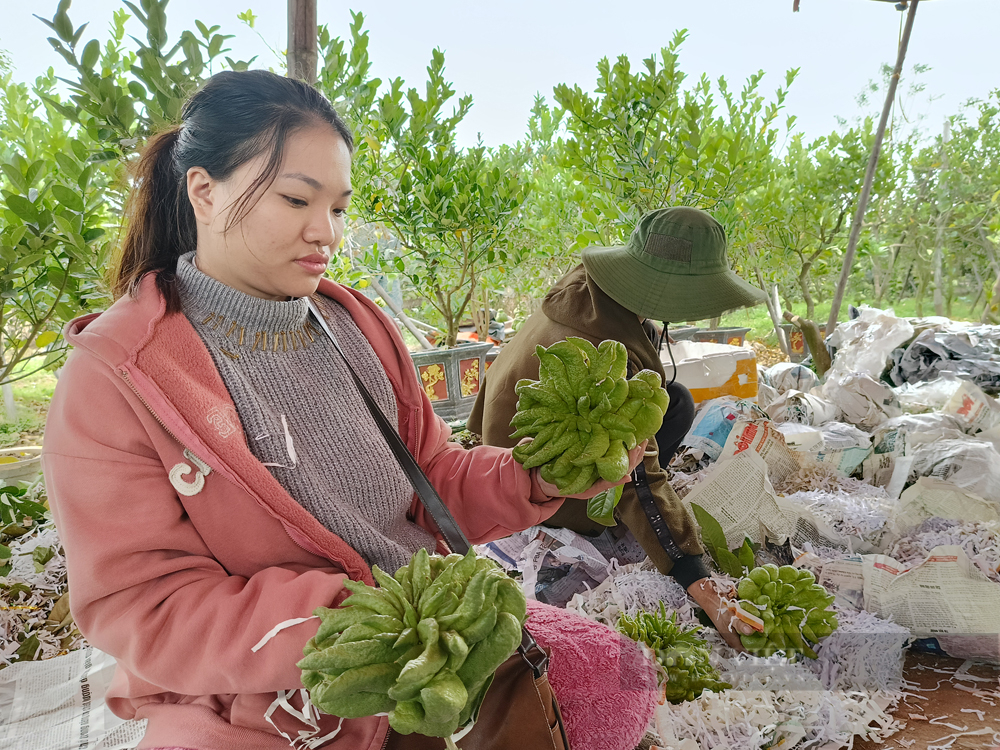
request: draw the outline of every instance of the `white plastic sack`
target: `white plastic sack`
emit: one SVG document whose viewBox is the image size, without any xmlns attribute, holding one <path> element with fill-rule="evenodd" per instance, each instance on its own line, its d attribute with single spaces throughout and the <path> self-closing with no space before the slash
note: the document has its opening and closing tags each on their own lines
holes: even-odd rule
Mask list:
<svg viewBox="0 0 1000 750">
<path fill-rule="evenodd" d="M 843 373 L 832 373 L 822 387 L 822 396 L 836 404 L 844 421 L 866 430 L 871 430 L 892 417 L 900 415 L 901 411 L 892 388 L 862 372 Z"/>
<path fill-rule="evenodd" d="M 833 421 L 822 425 L 820 429 L 823 439 L 824 447 L 833 450 L 841 450 L 854 447 L 866 448 L 872 446 L 872 439 L 869 434 L 850 424 Z"/>
<path fill-rule="evenodd" d="M 782 362 L 774 365 L 764 371 L 763 376 L 764 382 L 771 386 L 780 394 L 793 390 L 807 392 L 819 384 L 819 380 L 814 372 L 804 365 L 788 362 Z"/>
<path fill-rule="evenodd" d="M 824 446 L 823 434 L 819 428 L 792 422 L 785 422 L 776 425 L 776 429 L 784 435 L 786 444 L 790 449 L 799 451 L 814 452 L 820 451 Z"/>
<path fill-rule="evenodd" d="M 916 414 L 928 412 L 940 411 L 958 388 L 964 382 L 948 373 L 935 380 L 913 384 L 906 383 L 894 389 L 901 407 L 905 413 Z"/>
<path fill-rule="evenodd" d="M 769 405 L 766 410 L 768 416 L 776 422 L 793 422 L 809 425 L 818 426 L 835 419 L 838 411 L 837 406 L 824 398 L 812 394 L 794 390 L 790 390 Z"/>
<path fill-rule="evenodd" d="M 942 436 L 959 437 L 964 433 L 964 427 L 956 416 L 939 412 L 932 412 L 921 414 L 903 414 L 888 420 L 877 428 L 876 435 L 885 431 L 896 429 L 903 429 L 907 434 L 918 433 L 937 433 Z"/>
<path fill-rule="evenodd" d="M 963 380 L 942 409 L 944 413 L 953 415 L 962 423 L 965 430 L 971 434 L 988 431 L 1000 424 L 1000 404 L 993 398 L 984 393 L 978 386 L 971 382 Z"/>
<path fill-rule="evenodd" d="M 919 446 L 905 462 L 898 462 L 898 466 L 904 468 L 909 464 L 906 485 L 913 484 L 919 477 L 927 476 L 948 481 L 960 488 L 979 496 L 990 502 L 1000 505 L 1000 455 L 992 443 L 967 437 L 961 440 L 942 440 Z"/>
<path fill-rule="evenodd" d="M 779 392 L 774 388 L 761 380 L 758 383 L 757 404 L 764 410 L 780 396 Z"/>
<path fill-rule="evenodd" d="M 877 380 L 886 368 L 892 352 L 914 337 L 914 328 L 907 320 L 894 316 L 891 310 L 885 311 L 863 306 L 859 318 L 838 325 L 829 340 L 829 345 L 837 350 L 831 371 L 832 376 L 842 375 L 854 372 L 862 372 Z"/>
</svg>

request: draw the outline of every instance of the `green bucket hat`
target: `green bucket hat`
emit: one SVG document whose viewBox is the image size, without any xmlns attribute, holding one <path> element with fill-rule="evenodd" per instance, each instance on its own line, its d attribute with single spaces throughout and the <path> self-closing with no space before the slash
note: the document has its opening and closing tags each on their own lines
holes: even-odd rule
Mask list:
<svg viewBox="0 0 1000 750">
<path fill-rule="evenodd" d="M 730 269 L 726 255 L 726 238 L 724 228 L 707 212 L 692 207 L 671 207 L 653 211 L 642 217 L 625 246 L 608 247 L 592 246 L 583 250 L 583 260 L 587 273 L 604 292 L 625 308 L 647 318 L 673 323 L 710 319 L 730 310 L 759 304 L 766 299 L 765 292 L 744 281 Z"/>
</svg>

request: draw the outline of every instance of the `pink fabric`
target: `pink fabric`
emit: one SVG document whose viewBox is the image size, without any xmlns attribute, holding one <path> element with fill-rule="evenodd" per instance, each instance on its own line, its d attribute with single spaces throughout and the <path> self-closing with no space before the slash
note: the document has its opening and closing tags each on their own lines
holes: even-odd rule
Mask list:
<svg viewBox="0 0 1000 750">
<path fill-rule="evenodd" d="M 560 704 L 570 745 L 573 750 L 633 750 L 643 737 L 652 720 L 658 695 L 655 666 L 642 653 L 636 643 L 605 626 L 567 611 L 530 601 L 528 629 L 540 644 L 551 649 L 549 680 Z"/>
<path fill-rule="evenodd" d="M 67 555 L 72 609 L 78 626 L 92 644 L 117 658 L 119 667 L 106 699 L 117 716 L 150 720 L 142 747 L 210 747 L 214 750 L 286 750 L 288 743 L 263 717 L 278 692 L 301 688 L 297 659 L 318 625 L 313 619 L 283 630 L 256 653 L 251 650 L 277 623 L 310 616 L 317 606 L 334 606 L 343 598 L 345 577 L 372 582 L 370 569 L 358 554 L 296 503 L 249 451 L 228 394 L 200 338 L 182 314 L 166 316 L 152 276 L 146 277 L 136 298 L 121 298 L 108 312 L 79 319 L 67 327 L 66 336 L 76 349 L 64 367 L 49 411 L 43 461 L 49 499 Z M 381 360 L 397 397 L 400 433 L 470 538 L 479 543 L 546 520 L 561 505 L 542 493 L 535 479 L 501 449 L 484 447 L 468 451 L 449 441 L 450 428 L 432 412 L 397 328 L 365 297 L 326 281 L 320 291 L 345 305 Z M 388 725 L 384 716 L 346 721 L 330 748 L 379 750 Z M 295 736 L 303 726 L 280 710 L 272 718 L 283 732 Z M 433 525 L 419 509 L 415 520 L 434 531 Z M 336 727 L 336 718 L 320 722 L 324 734 Z M 190 453 L 212 469 L 202 475 Z"/>
</svg>

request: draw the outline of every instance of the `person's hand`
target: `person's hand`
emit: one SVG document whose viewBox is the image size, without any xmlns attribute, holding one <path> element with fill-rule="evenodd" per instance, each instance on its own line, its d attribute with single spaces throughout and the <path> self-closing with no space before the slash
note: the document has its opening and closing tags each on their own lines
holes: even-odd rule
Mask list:
<svg viewBox="0 0 1000 750">
<path fill-rule="evenodd" d="M 545 481 L 538 475 L 537 479 L 539 486 L 545 494 L 551 497 L 567 497 L 573 499 L 590 499 L 612 487 L 622 485 L 629 481 L 631 473 L 643 459 L 649 440 L 645 440 L 629 453 L 629 467 L 625 475 L 618 482 L 610 482 L 602 479 L 597 481 L 589 490 L 577 494 L 566 496 L 561 493 L 556 485 Z M 534 474 L 540 471 L 536 468 L 531 470 Z"/>
<path fill-rule="evenodd" d="M 728 600 L 720 594 L 712 580 L 708 578 L 703 578 L 690 585 L 687 590 L 690 595 L 695 601 L 708 615 L 727 644 L 738 651 L 744 651 L 740 638 L 741 634 L 748 635 L 754 632 L 752 627 L 738 618 L 727 606 Z"/>
</svg>

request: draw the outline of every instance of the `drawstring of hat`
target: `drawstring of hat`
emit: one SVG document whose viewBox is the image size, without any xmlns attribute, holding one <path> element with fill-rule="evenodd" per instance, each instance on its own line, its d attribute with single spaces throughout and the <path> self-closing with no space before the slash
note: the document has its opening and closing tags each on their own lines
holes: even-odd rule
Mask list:
<svg viewBox="0 0 1000 750">
<path fill-rule="evenodd" d="M 668 323 L 663 320 L 663 325 L 657 346 L 657 356 L 659 357 L 664 341 L 666 341 L 668 352 L 673 370 L 673 374 L 671 380 L 665 387 L 668 387 L 674 384 L 677 374 L 677 369 L 676 365 L 670 344 L 670 339 L 668 333 Z"/>
</svg>

